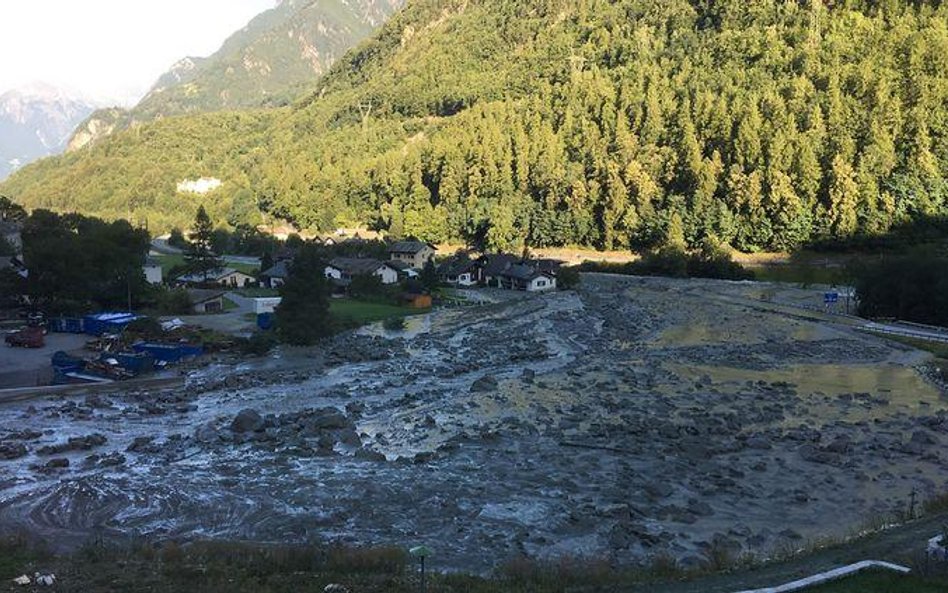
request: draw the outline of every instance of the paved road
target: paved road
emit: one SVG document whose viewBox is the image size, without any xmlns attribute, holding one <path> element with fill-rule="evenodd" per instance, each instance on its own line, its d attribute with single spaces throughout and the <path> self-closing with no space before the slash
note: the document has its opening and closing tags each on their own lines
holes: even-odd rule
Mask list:
<svg viewBox="0 0 948 593">
<path fill-rule="evenodd" d="M 179 255 L 183 254 L 183 250 L 172 246 L 168 244 L 166 239 L 162 238 L 154 238 L 151 243 L 151 250 L 162 255 Z M 259 257 L 228 255 L 223 255 L 222 258 L 225 263 L 238 264 L 256 266 L 260 266 L 261 261 Z"/>
<path fill-rule="evenodd" d="M 903 337 L 944 343 L 948 343 L 948 330 L 943 330 L 902 322 L 886 323 L 868 322 L 859 329 L 867 331 Z"/>
</svg>

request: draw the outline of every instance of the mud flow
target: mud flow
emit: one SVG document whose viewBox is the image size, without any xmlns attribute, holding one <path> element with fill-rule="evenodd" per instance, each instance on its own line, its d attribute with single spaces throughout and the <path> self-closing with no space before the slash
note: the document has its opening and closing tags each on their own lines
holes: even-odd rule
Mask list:
<svg viewBox="0 0 948 593">
<path fill-rule="evenodd" d="M 63 548 L 82 544 L 92 537 L 171 539 L 221 538 L 268 542 L 340 541 L 355 544 L 429 545 L 437 549 L 439 569 L 486 570 L 514 556 L 590 556 L 631 564 L 663 551 L 689 565 L 714 546 L 762 554 L 815 537 L 848 534 L 868 517 L 906 507 L 914 490 L 919 501 L 945 487 L 948 422 L 943 395 L 924 378 L 925 356 L 816 315 L 798 315 L 778 302 L 806 301 L 805 292 L 774 287 L 763 300 L 757 284 L 586 276 L 581 290 L 531 297 L 493 294 L 493 304 L 442 311 L 412 321 L 404 333 L 369 328 L 312 351 L 283 350 L 264 360 L 216 366 L 190 375 L 186 389 L 0 403 L 0 528 L 35 533 Z"/>
</svg>

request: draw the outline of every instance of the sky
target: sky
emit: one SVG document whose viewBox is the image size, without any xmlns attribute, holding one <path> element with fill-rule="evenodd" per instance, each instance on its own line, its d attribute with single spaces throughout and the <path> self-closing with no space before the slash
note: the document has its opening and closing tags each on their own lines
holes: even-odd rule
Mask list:
<svg viewBox="0 0 948 593">
<path fill-rule="evenodd" d="M 45 83 L 79 94 L 103 104 L 132 106 L 171 65 L 186 56 L 205 56 L 214 52 L 229 35 L 242 27 L 257 14 L 275 5 L 277 0 L 0 0 L 0 94 L 11 89 L 35 83 Z"/>
</svg>

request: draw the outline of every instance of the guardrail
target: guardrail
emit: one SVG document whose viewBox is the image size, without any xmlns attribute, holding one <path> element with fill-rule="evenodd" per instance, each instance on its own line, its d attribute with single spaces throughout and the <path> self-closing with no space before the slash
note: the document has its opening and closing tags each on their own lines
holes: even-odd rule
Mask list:
<svg viewBox="0 0 948 593">
<path fill-rule="evenodd" d="M 904 574 L 908 574 L 912 571 L 907 567 L 887 562 L 870 560 L 866 560 L 824 572 L 778 586 L 744 591 L 738 593 L 792 593 L 831 582 L 843 578 L 849 577 L 868 569 L 882 569 L 889 570 Z"/>
<path fill-rule="evenodd" d="M 862 331 L 889 335 L 942 343 L 948 343 L 948 333 L 944 333 L 928 331 L 918 331 L 907 328 L 903 328 L 895 326 L 886 326 L 871 322 L 856 329 Z"/>
</svg>

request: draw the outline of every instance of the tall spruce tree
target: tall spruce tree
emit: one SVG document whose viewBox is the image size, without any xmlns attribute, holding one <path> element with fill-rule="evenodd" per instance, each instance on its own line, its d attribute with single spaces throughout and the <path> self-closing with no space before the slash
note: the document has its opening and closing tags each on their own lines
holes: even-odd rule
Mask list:
<svg viewBox="0 0 948 593">
<path fill-rule="evenodd" d="M 201 205 L 196 214 L 192 231 L 189 234 L 189 243 L 185 253 L 185 259 L 191 272 L 202 275 L 206 283 L 210 272 L 222 266 L 222 261 L 212 249 L 212 245 L 214 229 L 213 224 L 203 205 Z"/>
<path fill-rule="evenodd" d="M 325 266 L 318 248 L 310 244 L 305 244 L 300 250 L 290 268 L 290 273 L 284 285 L 280 287 L 281 302 L 276 311 L 277 331 L 282 340 L 292 345 L 307 346 L 332 333 L 333 327 L 329 309 L 329 286 L 325 273 Z"/>
</svg>

